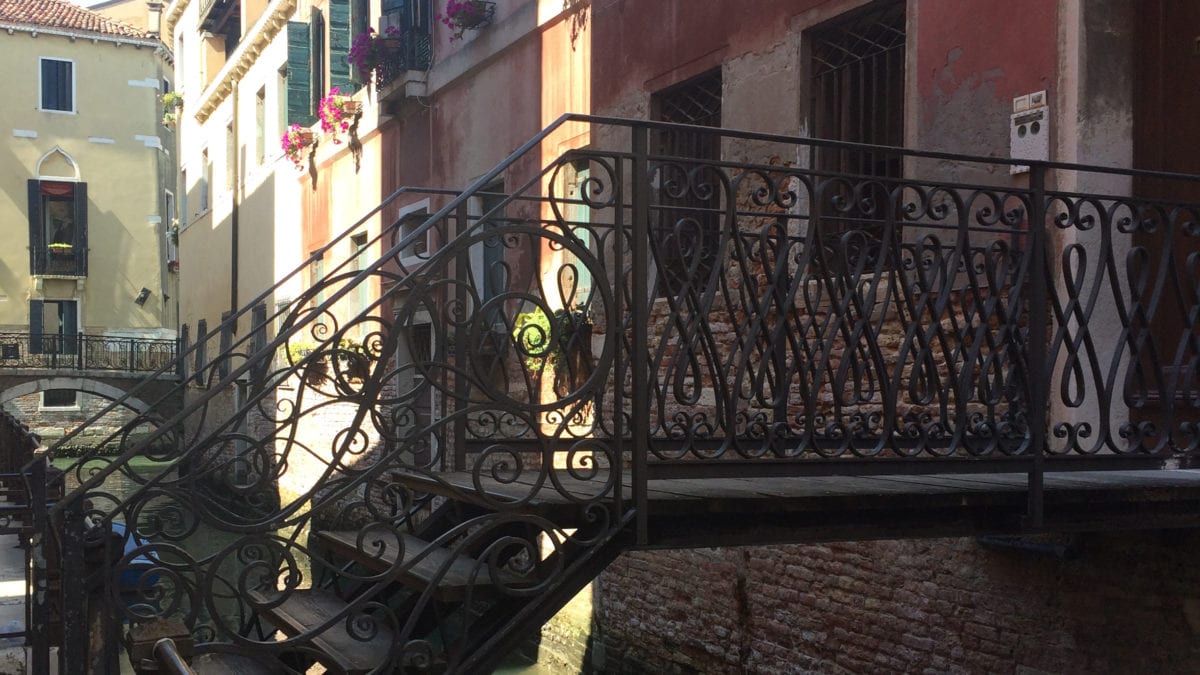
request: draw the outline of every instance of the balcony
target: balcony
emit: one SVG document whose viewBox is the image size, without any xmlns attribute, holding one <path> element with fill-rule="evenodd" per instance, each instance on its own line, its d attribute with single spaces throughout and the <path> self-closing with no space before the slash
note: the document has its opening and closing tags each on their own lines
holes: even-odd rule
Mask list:
<svg viewBox="0 0 1200 675">
<path fill-rule="evenodd" d="M 76 249 L 74 245 L 50 244 L 42 251 L 38 252 L 34 259 L 32 274 L 42 276 L 87 277 L 87 262 L 86 251 Z"/>
<path fill-rule="evenodd" d="M 381 38 L 384 54 L 376 74 L 376 90 L 381 102 L 397 102 L 410 98 L 424 96 L 426 91 L 427 72 L 431 64 L 432 47 L 430 33 L 413 29 L 396 38 Z"/>
<path fill-rule="evenodd" d="M 74 335 L 25 333 L 0 333 L 0 370 L 13 369 L 94 370 L 147 373 L 156 371 L 176 358 L 176 341 L 169 339 L 151 339 L 79 334 Z"/>
</svg>

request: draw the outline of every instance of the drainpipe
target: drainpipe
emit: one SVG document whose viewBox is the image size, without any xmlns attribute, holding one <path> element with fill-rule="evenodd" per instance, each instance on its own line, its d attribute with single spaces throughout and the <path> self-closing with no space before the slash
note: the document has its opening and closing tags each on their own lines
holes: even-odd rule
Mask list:
<svg viewBox="0 0 1200 675">
<path fill-rule="evenodd" d="M 231 271 L 230 308 L 231 316 L 238 311 L 239 253 L 239 216 L 240 194 L 242 183 L 240 176 L 239 111 L 239 94 L 240 80 L 234 79 L 232 83 L 231 102 L 233 113 L 233 169 L 234 185 L 232 191 L 231 230 Z M 236 334 L 236 320 L 231 331 Z"/>
</svg>

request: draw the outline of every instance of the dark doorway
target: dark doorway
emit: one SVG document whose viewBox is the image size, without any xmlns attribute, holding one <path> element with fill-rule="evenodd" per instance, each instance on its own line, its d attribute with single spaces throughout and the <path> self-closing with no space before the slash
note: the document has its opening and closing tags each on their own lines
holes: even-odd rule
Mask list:
<svg viewBox="0 0 1200 675">
<path fill-rule="evenodd" d="M 1164 434 L 1178 433 L 1180 423 L 1200 420 L 1195 402 L 1200 396 L 1200 376 L 1190 367 L 1199 356 L 1195 349 L 1198 329 L 1188 317 L 1198 300 L 1187 258 L 1200 253 L 1200 236 L 1184 231 L 1185 223 L 1196 218 L 1195 210 L 1177 208 L 1180 203 L 1200 203 L 1200 182 L 1139 177 L 1135 184 L 1135 194 L 1146 201 L 1147 208 L 1138 215 L 1139 220 L 1156 222 L 1153 231 L 1140 227 L 1134 236 L 1135 245 L 1147 248 L 1154 279 L 1165 265 L 1168 279 L 1153 299 L 1151 287 L 1138 300 L 1154 305 L 1149 320 L 1149 339 L 1140 345 L 1128 385 L 1135 396 L 1146 394 L 1149 399 L 1130 412 L 1134 420 L 1160 422 Z M 1195 114 L 1200 106 L 1200 4 L 1191 0 L 1144 0 L 1138 3 L 1134 49 L 1136 64 L 1134 100 L 1134 151 L 1136 167 L 1200 175 L 1200 127 Z"/>
<path fill-rule="evenodd" d="M 73 300 L 32 300 L 30 304 L 30 353 L 67 354 L 78 354 L 78 340 L 79 325 L 78 318 L 78 302 Z"/>
</svg>

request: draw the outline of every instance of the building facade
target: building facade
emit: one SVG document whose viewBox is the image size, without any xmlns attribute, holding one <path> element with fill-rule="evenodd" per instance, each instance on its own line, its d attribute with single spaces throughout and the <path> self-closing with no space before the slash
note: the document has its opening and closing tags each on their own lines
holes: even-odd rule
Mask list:
<svg viewBox="0 0 1200 675">
<path fill-rule="evenodd" d="M 12 245 L 4 249 L 0 284 L 0 331 L 6 333 L 5 366 L 50 369 L 111 368 L 117 352 L 142 339 L 155 348 L 174 344 L 178 283 L 171 264 L 175 252 L 171 229 L 176 210 L 174 131 L 162 123 L 160 95 L 172 89 L 174 77 L 169 53 L 153 35 L 65 2 L 6 2 L 0 9 L 2 72 L 12 97 L 1 113 L 9 158 L 2 182 L 0 212 Z M 38 410 L 46 412 L 49 435 L 60 434 L 100 399 L 74 390 L 56 390 L 51 393 L 21 394 L 22 400 L 5 400 L 37 428 Z M 158 355 L 170 359 L 165 347 Z"/>
<path fill-rule="evenodd" d="M 182 321 L 202 335 L 268 287 L 267 314 L 285 323 L 290 313 L 324 304 L 316 282 L 402 240 L 408 243 L 387 270 L 401 280 L 456 234 L 449 226 L 415 238 L 426 216 L 472 185 L 459 220 L 499 219 L 507 224 L 553 220 L 535 201 L 556 187 L 542 181 L 541 168 L 614 140 L 602 123 L 567 122 L 532 147 L 524 144 L 567 112 L 736 129 L 763 134 L 761 142 L 712 143 L 669 132 L 655 140 L 655 152 L 672 157 L 779 167 L 896 181 L 916 175 L 1003 192 L 1029 180 L 1022 168 L 882 152 L 799 150 L 766 134 L 991 157 L 1197 171 L 1193 156 L 1174 150 L 1197 133 L 1171 97 L 1190 96 L 1196 68 L 1183 27 L 1196 22 L 1188 6 L 1169 2 L 1023 0 L 1004 4 L 975 0 L 688 1 L 684 0 L 502 0 L 470 3 L 470 21 L 440 0 L 374 3 L 176 2 L 166 10 L 185 99 L 180 124 L 186 205 L 181 223 L 185 304 Z M 1134 671 L 1146 663 L 1142 645 L 1153 644 L 1157 669 L 1195 665 L 1196 579 L 1167 573 L 1195 549 L 1191 537 L 1122 539 L 1109 536 L 1037 546 L 953 540 L 626 553 L 543 632 L 544 655 L 561 666 L 617 672 L 758 672 L 910 670 Z M 1047 384 L 1059 451 L 1087 454 L 1091 438 L 1125 438 L 1140 414 L 1109 380 L 1063 368 Z M 562 288 L 563 248 L 481 240 L 454 271 L 471 278 L 483 304 L 539 278 L 549 311 L 572 310 L 575 300 Z M 448 317 L 414 310 L 405 295 L 387 296 L 406 335 L 398 362 L 438 350 Z M 314 117 L 334 85 L 361 104 L 362 116 L 340 144 L 320 135 Z M 1066 173 L 1053 188 L 1074 194 L 1126 195 L 1155 188 L 1103 171 Z M 345 67 L 352 46 L 370 27 L 381 37 L 393 26 L 401 37 L 367 79 Z M 688 260 L 660 260 L 651 312 L 662 326 Z M 294 123 L 319 133 L 295 154 L 299 168 L 266 149 Z M 1054 254 L 1098 247 L 1097 232 L 1081 227 L 1052 232 Z M 346 308 L 330 310 L 329 326 L 371 307 L 383 284 L 345 294 Z M 563 180 L 577 202 L 595 167 L 580 161 Z M 1087 311 L 1094 325 L 1118 324 L 1116 304 L 1101 299 Z M 1091 336 L 1088 349 L 1106 365 L 1117 348 L 1114 336 Z M 716 209 L 697 194 L 677 196 L 677 209 Z M 857 195 L 850 218 L 864 219 L 874 195 Z M 1108 394 L 1104 402 L 1078 403 L 1075 388 Z M 553 401 L 553 392 L 541 381 L 532 403 Z M 929 411 L 914 404 L 898 414 L 918 419 Z M 733 343 L 732 321 L 712 340 Z M 513 326 L 480 319 L 505 338 Z M 435 416 L 434 397 L 412 416 Z M 1060 555 L 1035 559 L 1017 557 L 1022 550 Z M 1133 628 L 1113 618 L 1129 615 L 1143 618 Z M 915 230 L 903 240 L 911 246 L 927 235 Z M 491 170 L 521 149 L 501 174 Z M 678 346 L 651 344 L 662 354 Z M 597 353 L 607 338 L 597 330 Z"/>
</svg>

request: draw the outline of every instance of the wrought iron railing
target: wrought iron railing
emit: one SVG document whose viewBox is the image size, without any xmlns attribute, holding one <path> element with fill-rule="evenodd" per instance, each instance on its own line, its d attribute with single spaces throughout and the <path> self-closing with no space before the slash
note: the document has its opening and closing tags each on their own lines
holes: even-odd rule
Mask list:
<svg viewBox="0 0 1200 675">
<path fill-rule="evenodd" d="M 428 32 L 414 28 L 396 37 L 379 38 L 384 45 L 382 60 L 376 71 L 376 91 L 381 92 L 398 80 L 408 71 L 429 71 L 432 59 L 432 48 L 431 37 Z"/>
<path fill-rule="evenodd" d="M 170 339 L 152 339 L 80 334 L 71 335 L 55 334 L 39 334 L 8 332 L 0 334 L 0 368 L 24 368 L 119 371 L 130 372 L 154 372 L 166 366 L 174 367 L 178 341 Z"/>
<path fill-rule="evenodd" d="M 646 536 L 650 478 L 1001 470 L 1030 473 L 1029 522 L 1039 522 L 1041 474 L 1050 463 L 1059 468 L 1139 467 L 1191 461 L 1197 451 L 1200 278 L 1200 194 L 1196 177 L 1039 162 L 1012 178 L 1009 161 L 624 120 L 569 116 L 558 121 L 462 192 L 402 190 L 340 235 L 316 256 L 405 201 L 428 197 L 435 210 L 419 228 L 385 227 L 367 246 L 381 255 L 361 268 L 349 257 L 273 316 L 265 308 L 269 290 L 182 352 L 193 387 L 182 410 L 146 411 L 112 437 L 152 424 L 158 428 L 114 457 L 84 456 L 68 470 L 77 487 L 51 509 L 69 553 L 121 522 L 125 547 L 89 578 L 80 553 L 62 556 L 63 598 L 108 594 L 111 626 L 175 617 L 192 629 L 198 653 L 232 653 L 296 669 L 323 658 L 321 635 L 336 630 L 379 652 L 378 673 L 422 666 L 451 671 L 477 668 L 510 612 L 537 615 L 536 598 L 561 586 L 602 547 L 629 531 Z M 888 178 L 817 170 L 811 158 L 823 146 L 904 165 L 904 178 Z M 718 161 L 654 154 L 655 134 L 713 134 L 728 157 Z M 278 606 L 320 590 L 338 598 L 317 624 L 277 634 Z M 87 658 L 86 622 L 66 623 L 62 653 L 67 673 Z M 508 492 L 485 494 L 450 483 L 447 470 Z M 467 503 L 461 510 L 435 509 L 428 484 Z M 450 578 L 466 582 L 448 610 L 439 588 Z M 549 492 L 557 506 L 552 515 L 525 507 Z M 347 530 L 352 557 L 336 554 L 330 538 Z M 420 572 L 430 577 L 417 589 L 392 583 Z M 563 142 L 589 138 L 589 147 L 558 155 Z M 449 558 L 415 547 L 411 535 L 438 546 Z M 121 495 L 106 486 L 117 476 L 130 487 Z"/>
</svg>

